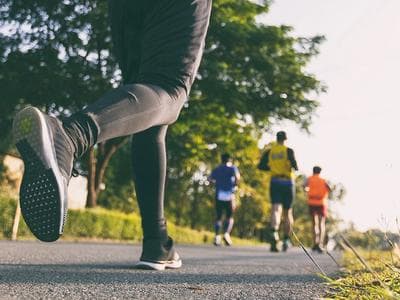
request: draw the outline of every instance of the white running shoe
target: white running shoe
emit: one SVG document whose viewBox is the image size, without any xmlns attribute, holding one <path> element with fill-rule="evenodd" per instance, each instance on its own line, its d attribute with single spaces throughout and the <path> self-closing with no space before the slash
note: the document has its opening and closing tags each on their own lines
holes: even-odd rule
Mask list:
<svg viewBox="0 0 400 300">
<path fill-rule="evenodd" d="M 174 243 L 172 238 L 168 237 L 167 241 L 163 242 L 159 239 L 147 239 L 143 241 L 143 251 L 139 262 L 135 266 L 135 268 L 140 269 L 151 270 L 155 270 L 159 271 L 167 269 L 176 269 L 182 267 L 182 262 L 178 254 L 174 248 Z"/>
<path fill-rule="evenodd" d="M 220 235 L 216 235 L 214 239 L 214 245 L 217 246 L 221 246 L 221 244 L 222 240 Z"/>
<path fill-rule="evenodd" d="M 231 246 L 233 243 L 229 233 L 225 232 L 223 237 L 224 241 L 227 246 Z"/>
<path fill-rule="evenodd" d="M 136 269 L 152 270 L 161 271 L 167 269 L 177 269 L 181 267 L 182 265 L 182 261 L 179 256 L 177 252 L 174 251 L 174 255 L 173 256 L 170 260 L 164 261 L 150 261 L 140 260 L 135 266 Z"/>
</svg>

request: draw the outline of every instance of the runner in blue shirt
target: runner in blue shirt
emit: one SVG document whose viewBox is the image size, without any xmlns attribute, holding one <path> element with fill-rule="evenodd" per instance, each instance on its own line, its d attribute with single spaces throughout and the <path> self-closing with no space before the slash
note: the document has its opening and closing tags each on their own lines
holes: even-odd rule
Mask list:
<svg viewBox="0 0 400 300">
<path fill-rule="evenodd" d="M 216 168 L 212 172 L 209 178 L 210 181 L 215 183 L 216 187 L 216 214 L 215 231 L 216 235 L 213 243 L 217 246 L 221 246 L 221 241 L 220 230 L 222 226 L 222 216 L 225 211 L 225 218 L 223 239 L 227 246 L 233 245 L 230 235 L 231 229 L 232 231 L 234 221 L 233 217 L 233 213 L 235 209 L 235 192 L 240 176 L 238 168 L 233 165 L 229 154 L 226 153 L 220 156 L 222 163 Z"/>
</svg>

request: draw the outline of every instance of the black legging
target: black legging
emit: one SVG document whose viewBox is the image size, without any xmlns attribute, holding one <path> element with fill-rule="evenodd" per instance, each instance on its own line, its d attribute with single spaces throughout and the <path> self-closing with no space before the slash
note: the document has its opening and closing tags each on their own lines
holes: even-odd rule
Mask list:
<svg viewBox="0 0 400 300">
<path fill-rule="evenodd" d="M 167 126 L 158 126 L 134 135 L 132 141 L 132 159 L 137 197 L 142 217 L 142 227 L 145 234 L 145 238 L 165 238 L 167 235 L 163 208 L 166 173 L 166 150 L 165 139 L 167 130 Z"/>
<path fill-rule="evenodd" d="M 166 159 L 165 138 L 168 125 L 175 122 L 191 88 L 201 59 L 211 8 L 211 0 L 197 0 L 183 1 L 179 0 L 135 1 L 113 0 L 109 2 L 112 33 L 118 59 L 124 80 L 127 84 L 107 94 L 99 100 L 73 116 L 66 122 L 67 132 L 71 135 L 79 156 L 95 143 L 122 136 L 133 135 L 132 152 L 136 192 L 141 212 L 144 235 L 145 239 L 158 238 L 165 239 L 167 235 L 163 209 L 166 171 Z"/>
</svg>

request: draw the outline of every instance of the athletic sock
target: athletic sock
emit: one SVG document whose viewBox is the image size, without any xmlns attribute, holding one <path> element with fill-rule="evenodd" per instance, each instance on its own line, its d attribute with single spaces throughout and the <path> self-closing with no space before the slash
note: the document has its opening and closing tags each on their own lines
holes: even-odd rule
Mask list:
<svg viewBox="0 0 400 300">
<path fill-rule="evenodd" d="M 224 232 L 226 233 L 230 233 L 232 230 L 234 222 L 234 220 L 235 219 L 231 218 L 230 219 L 225 221 L 224 228 Z"/>
<path fill-rule="evenodd" d="M 70 138 L 72 142 L 75 149 L 75 158 L 79 158 L 92 146 L 97 142 L 98 132 L 99 134 L 99 129 L 95 122 L 88 116 L 82 113 L 78 113 L 64 120 L 63 121 L 63 126 L 66 132 Z"/>
</svg>

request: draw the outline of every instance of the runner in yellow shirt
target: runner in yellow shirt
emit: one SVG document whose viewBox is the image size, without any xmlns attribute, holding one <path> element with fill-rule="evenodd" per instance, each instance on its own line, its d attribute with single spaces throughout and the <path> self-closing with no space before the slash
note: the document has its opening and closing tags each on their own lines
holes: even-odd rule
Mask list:
<svg viewBox="0 0 400 300">
<path fill-rule="evenodd" d="M 258 168 L 262 170 L 269 171 L 271 175 L 270 194 L 272 204 L 271 213 L 271 252 L 279 252 L 278 246 L 279 238 L 278 230 L 280 225 L 283 206 L 284 228 L 284 236 L 282 248 L 283 252 L 287 250 L 290 242 L 289 237 L 292 229 L 293 221 L 292 208 L 292 203 L 294 199 L 295 191 L 293 176 L 293 170 L 298 170 L 297 163 L 295 158 L 293 149 L 287 147 L 284 144 L 287 138 L 285 131 L 278 131 L 276 138 L 276 143 L 272 143 L 268 149 L 263 155 L 259 164 Z"/>
</svg>

